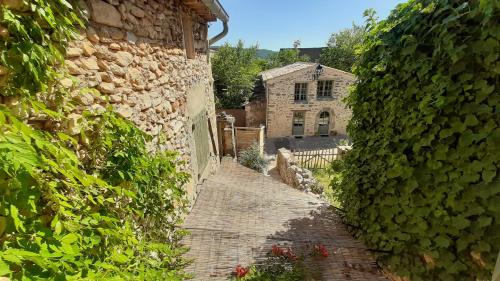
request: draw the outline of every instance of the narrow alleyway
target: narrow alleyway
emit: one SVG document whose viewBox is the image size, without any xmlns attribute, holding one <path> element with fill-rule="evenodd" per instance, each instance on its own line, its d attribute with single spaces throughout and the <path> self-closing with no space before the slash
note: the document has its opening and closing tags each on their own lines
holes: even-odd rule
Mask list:
<svg viewBox="0 0 500 281">
<path fill-rule="evenodd" d="M 300 254 L 308 245 L 320 243 L 326 246 L 330 254 L 328 258 L 316 261 L 308 266 L 315 269 L 323 280 L 364 280 L 368 281 L 385 280 L 379 269 L 363 245 L 351 237 L 338 217 L 322 200 L 292 188 L 276 180 L 248 169 L 228 159 L 224 159 L 220 170 L 203 185 L 197 201 L 184 226 L 192 233 L 184 242 L 191 248 L 188 257 L 194 259 L 194 263 L 187 270 L 195 274 L 195 280 L 205 281 L 214 280 L 226 280 L 237 265 L 248 266 L 262 260 L 273 245 L 289 246 Z"/>
</svg>

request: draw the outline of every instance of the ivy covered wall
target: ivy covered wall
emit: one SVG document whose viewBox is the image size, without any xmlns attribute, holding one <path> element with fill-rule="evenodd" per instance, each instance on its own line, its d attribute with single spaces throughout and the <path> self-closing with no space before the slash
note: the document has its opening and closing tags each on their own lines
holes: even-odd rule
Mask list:
<svg viewBox="0 0 500 281">
<path fill-rule="evenodd" d="M 347 130 L 353 141 L 353 150 L 345 160 L 343 174 L 344 181 L 333 185 L 339 192 L 346 217 L 369 246 L 378 252 L 381 262 L 400 275 L 416 280 L 489 280 L 500 248 L 500 58 L 500 1 L 412 0 L 398 6 L 387 19 L 377 23 L 371 21 L 360 59 L 355 68 L 357 84 L 348 101 L 354 113 Z"/>
</svg>

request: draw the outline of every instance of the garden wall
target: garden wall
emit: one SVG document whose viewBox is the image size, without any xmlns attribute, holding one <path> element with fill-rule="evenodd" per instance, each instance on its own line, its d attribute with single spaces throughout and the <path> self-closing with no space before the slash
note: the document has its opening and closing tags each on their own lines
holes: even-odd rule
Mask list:
<svg viewBox="0 0 500 281">
<path fill-rule="evenodd" d="M 267 104 L 265 99 L 257 99 L 259 100 L 254 100 L 249 102 L 245 107 L 246 117 L 246 126 L 251 127 L 256 127 L 267 124 L 266 123 L 266 116 Z"/>
<path fill-rule="evenodd" d="M 264 149 L 264 126 L 256 128 L 246 127 L 236 127 L 235 129 L 236 145 L 236 149 L 238 153 L 246 149 L 254 144 L 258 145 L 262 156 L 263 155 Z"/>
<path fill-rule="evenodd" d="M 292 152 L 284 148 L 279 148 L 277 155 L 277 168 L 282 179 L 285 183 L 291 186 L 300 190 L 308 191 L 312 191 L 319 183 L 313 177 L 312 172 L 306 169 L 299 167 L 295 161 L 294 157 Z"/>
<path fill-rule="evenodd" d="M 221 113 L 224 112 L 234 117 L 235 119 L 235 121 L 234 125 L 238 127 L 245 127 L 246 125 L 246 113 L 244 109 L 219 109 L 218 108 L 217 113 Z"/>
</svg>

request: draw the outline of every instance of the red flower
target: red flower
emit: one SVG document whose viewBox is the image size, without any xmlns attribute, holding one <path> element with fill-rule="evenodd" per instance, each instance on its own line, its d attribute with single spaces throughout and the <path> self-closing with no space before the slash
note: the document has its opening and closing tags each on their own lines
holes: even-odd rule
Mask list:
<svg viewBox="0 0 500 281">
<path fill-rule="evenodd" d="M 322 255 L 320 256 L 327 258 L 329 254 L 328 251 L 324 245 L 320 244 L 316 245 L 314 245 L 314 247 L 313 254 L 316 255 Z"/>
<path fill-rule="evenodd" d="M 288 259 L 292 261 L 296 261 L 298 259 L 296 255 L 292 250 L 293 249 L 289 248 L 284 252 L 284 256 L 288 258 Z"/>
<path fill-rule="evenodd" d="M 295 253 L 294 253 L 290 247 L 286 249 L 278 247 L 279 246 L 273 245 L 271 251 L 274 256 L 280 257 L 284 257 L 292 261 L 296 261 L 298 258 Z"/>
<path fill-rule="evenodd" d="M 273 245 L 272 248 L 272 254 L 276 256 L 282 256 L 284 252 L 283 253 L 283 249 L 275 245 Z"/>
<path fill-rule="evenodd" d="M 236 270 L 236 275 L 238 278 L 242 278 L 243 277 L 247 274 L 248 274 L 249 270 L 249 268 L 245 268 L 240 265 L 237 265 L 236 269 L 235 272 Z"/>
</svg>

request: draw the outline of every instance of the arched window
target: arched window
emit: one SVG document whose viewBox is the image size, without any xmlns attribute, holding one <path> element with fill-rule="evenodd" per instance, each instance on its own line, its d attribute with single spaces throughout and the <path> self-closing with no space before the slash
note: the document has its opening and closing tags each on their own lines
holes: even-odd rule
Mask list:
<svg viewBox="0 0 500 281">
<path fill-rule="evenodd" d="M 330 114 L 326 111 L 324 111 L 320 113 L 319 120 L 319 124 L 322 125 L 328 125 L 329 123 Z"/>
<path fill-rule="evenodd" d="M 330 116 L 329 112 L 325 111 L 324 111 L 320 113 L 318 121 L 318 131 L 319 135 L 329 135 L 330 126 Z"/>
</svg>

